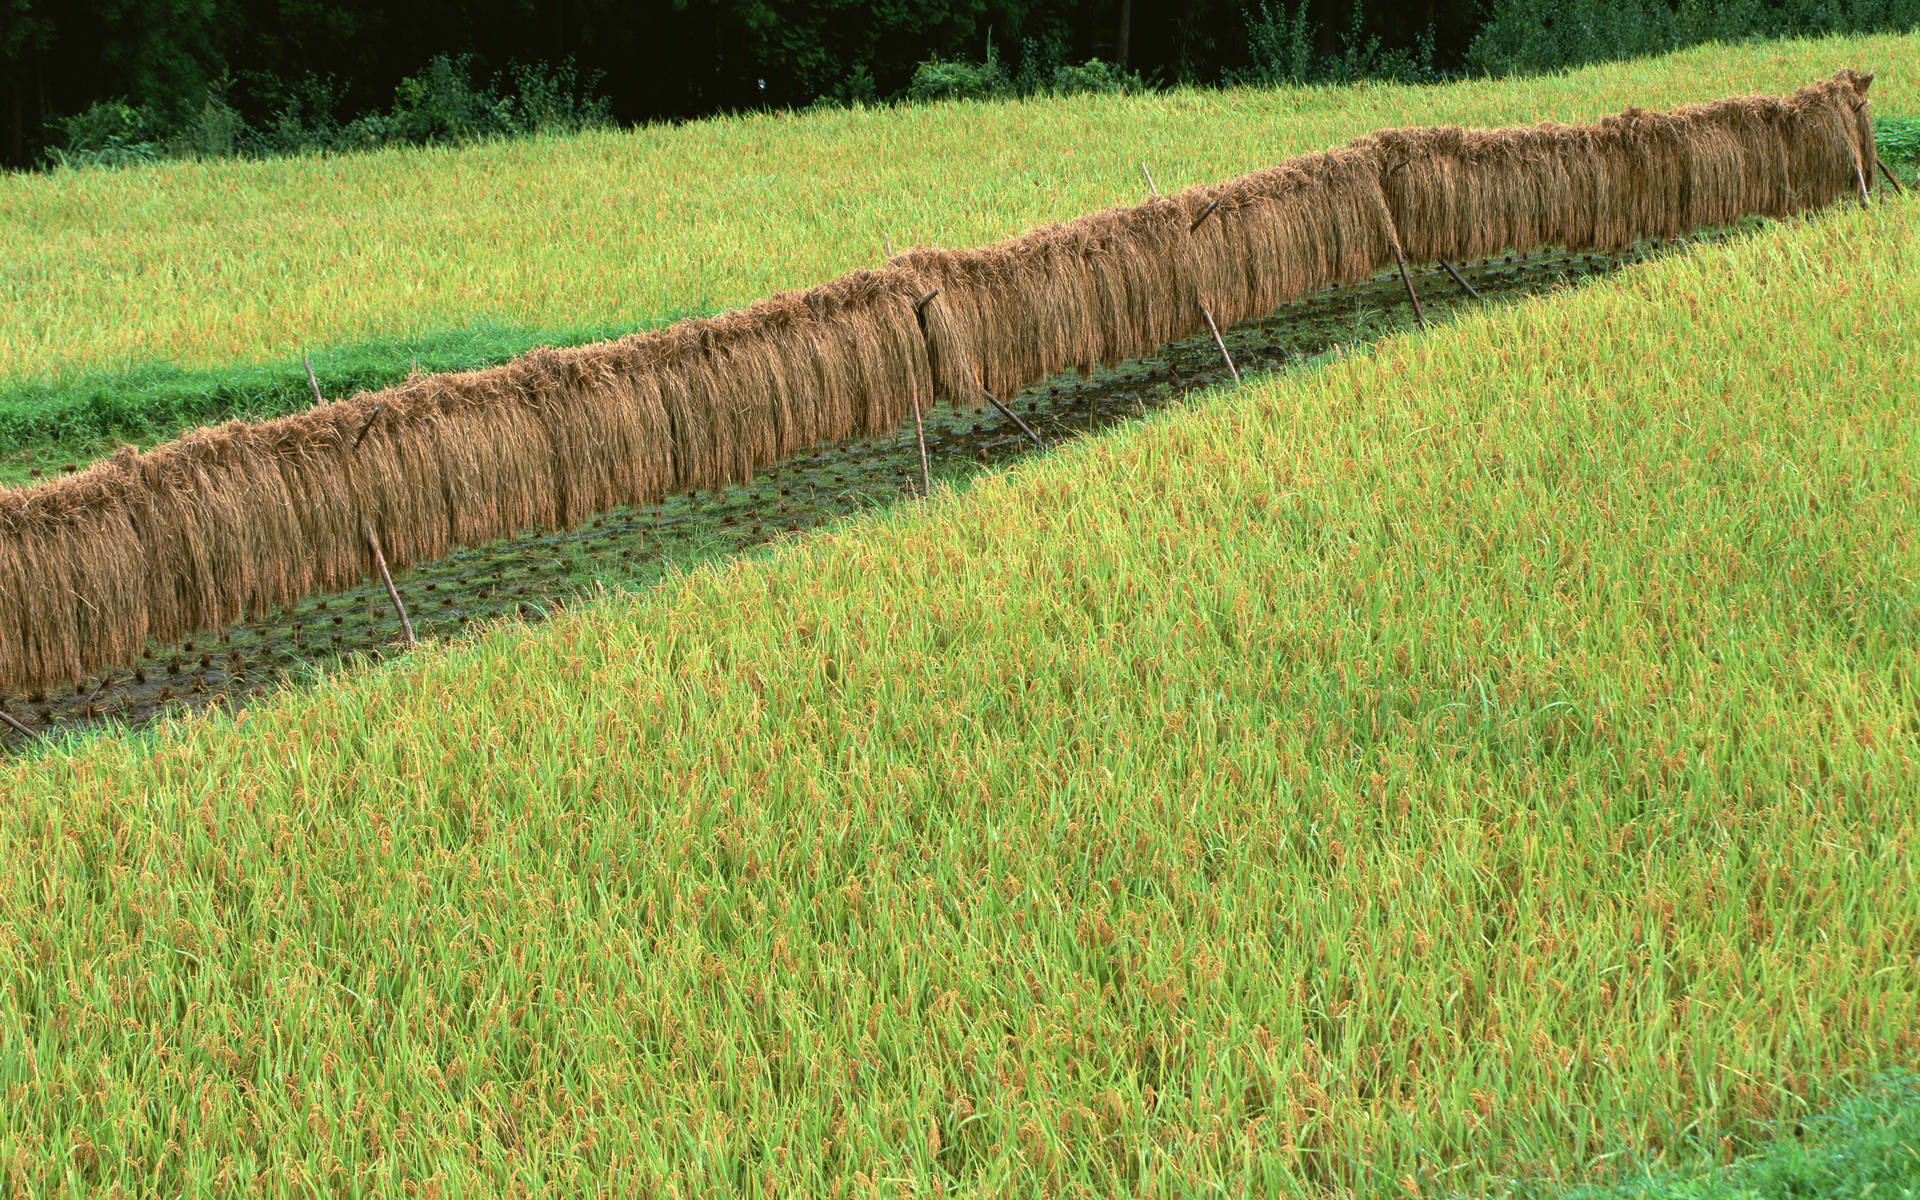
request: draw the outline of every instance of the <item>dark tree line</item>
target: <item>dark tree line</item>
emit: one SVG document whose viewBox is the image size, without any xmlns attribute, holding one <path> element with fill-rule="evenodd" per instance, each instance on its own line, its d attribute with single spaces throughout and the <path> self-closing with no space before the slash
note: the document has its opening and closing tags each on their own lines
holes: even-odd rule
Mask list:
<svg viewBox="0 0 1920 1200">
<path fill-rule="evenodd" d="M 187 120 L 213 96 L 245 122 L 342 120 L 392 104 L 396 88 L 435 56 L 455 56 L 483 74 L 529 63 L 572 63 L 619 122 L 684 118 L 725 110 L 804 105 L 822 98 L 883 99 L 902 94 L 926 59 L 996 60 L 1037 80 L 1053 67 L 1097 57 L 1137 73 L 1148 85 L 1311 74 L 1520 69 L 1639 51 L 1697 37 L 1911 25 L 1920 15 L 1920 0 L 1370 0 L 1355 21 L 1350 0 L 1021 0 L 408 0 L 0 0 L 0 160 L 13 167 L 33 165 L 64 136 L 61 121 L 102 101 L 123 101 L 162 125 Z"/>
</svg>

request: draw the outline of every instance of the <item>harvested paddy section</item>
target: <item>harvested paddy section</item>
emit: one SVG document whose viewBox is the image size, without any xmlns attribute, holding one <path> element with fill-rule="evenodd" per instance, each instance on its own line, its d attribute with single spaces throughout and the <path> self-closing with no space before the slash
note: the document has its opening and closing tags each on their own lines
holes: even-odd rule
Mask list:
<svg viewBox="0 0 1920 1200">
<path fill-rule="evenodd" d="M 1920 644 L 1920 426 L 1914 422 L 1920 201 L 1791 222 L 1218 396 L 739 563 L 268 700 L 244 712 L 0 763 L 0 1151 L 15 1188 L 177 1193 L 237 1180 L 268 1192 L 586 1192 L 765 1194 L 1484 1194 L 1524 1181 L 1602 1178 L 1637 1158 L 1741 1151 L 1881 1072 L 1920 1062 L 1914 645 Z"/>
<path fill-rule="evenodd" d="M 525 536 L 454 554 L 398 575 L 399 590 L 417 636 L 454 637 L 476 623 L 503 617 L 539 619 L 577 597 L 656 583 L 672 572 L 920 494 L 922 472 L 911 420 L 889 433 L 799 455 L 756 481 L 611 511 L 573 529 Z M 159 717 L 217 706 L 235 707 L 290 682 L 306 682 L 358 655 L 382 658 L 403 646 L 402 623 L 380 581 L 317 598 L 214 634 L 150 643 L 136 662 L 62 685 L 0 696 L 0 710 L 19 724 L 0 724 L 0 745 L 18 748 L 40 737 L 72 730 L 139 727 Z M 1176 342 L 1157 355 L 1086 375 L 1066 374 L 1014 398 L 1014 410 L 1050 444 L 1143 416 L 1230 376 L 1219 347 L 1208 336 Z M 1269 317 L 1224 331 L 1226 349 L 1240 369 L 1251 372 L 1289 369 L 1337 347 L 1358 344 L 1414 322 L 1408 292 L 1395 274 L 1299 300 Z M 957 483 L 1036 449 L 1027 432 L 1007 417 L 939 405 L 924 414 L 930 469 L 940 482 Z M 1465 284 L 1487 300 L 1517 299 L 1614 271 L 1691 242 L 1644 243 L 1614 254 L 1505 255 L 1461 265 Z M 1440 319 L 1473 306 L 1462 286 L 1437 269 L 1414 278 L 1429 318 Z M 1720 241 L 1724 230 L 1691 241 Z"/>
<path fill-rule="evenodd" d="M 1878 168 L 1867 73 L 1846 69 L 1784 97 L 1744 96 L 1654 114 L 1637 107 L 1590 124 L 1478 131 L 1435 127 L 1386 131 L 1229 180 L 1086 215 L 978 249 L 914 248 L 870 269 L 724 313 L 573 350 L 538 350 L 494 370 L 428 377 L 268 421 L 197 430 L 145 453 L 129 447 L 78 475 L 0 494 L 0 680 L 13 687 L 48 687 L 133 661 L 147 641 L 209 632 L 369 577 L 526 531 L 567 528 L 611 508 L 742 483 L 821 446 L 889 432 L 939 398 L 978 409 L 1069 369 L 1108 368 L 1192 336 L 1267 314 L 1290 301 L 1406 263 L 1403 242 L 1441 263 L 1494 249 L 1610 251 L 1752 216 L 1785 217 L 1853 195 L 1865 206 Z"/>
</svg>

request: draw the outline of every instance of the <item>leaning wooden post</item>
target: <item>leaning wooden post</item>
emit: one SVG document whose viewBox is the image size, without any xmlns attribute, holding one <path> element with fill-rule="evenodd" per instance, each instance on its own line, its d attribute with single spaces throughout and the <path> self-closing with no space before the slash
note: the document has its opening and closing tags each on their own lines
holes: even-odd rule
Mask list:
<svg viewBox="0 0 1920 1200">
<path fill-rule="evenodd" d="M 1241 377 L 1225 345 L 1219 329 L 1213 317 L 1203 303 L 1200 307 L 1215 341 L 1235 382 L 1240 382 Z"/>
<path fill-rule="evenodd" d="M 407 612 L 394 583 L 378 539 L 368 519 L 363 514 L 362 525 L 363 535 L 374 557 L 376 567 L 400 619 L 406 640 L 409 645 L 417 645 L 417 640 Z M 375 406 L 353 444 L 352 451 L 356 452 L 384 408 L 384 404 Z"/>
<path fill-rule="evenodd" d="M 375 405 L 352 445 L 352 449 L 355 453 L 367 436 L 376 421 L 385 407 L 384 402 Z"/>
<path fill-rule="evenodd" d="M 316 406 L 324 404 L 324 400 L 321 389 L 310 363 L 307 354 L 302 352 L 302 361 L 310 386 Z"/>
<path fill-rule="evenodd" d="M 1046 444 L 1036 431 L 986 389 L 984 383 L 976 377 L 976 383 L 989 402 L 1002 414 L 1014 422 L 1040 447 L 1045 448 Z M 915 313 L 924 341 L 928 341 L 929 355 L 931 350 L 925 318 L 925 309 L 941 292 L 937 287 L 915 303 Z M 916 403 L 915 414 L 917 424 L 919 420 L 919 411 Z M 922 446 L 923 468 L 925 463 L 924 442 Z"/>
<path fill-rule="evenodd" d="M 1890 170 L 1882 159 L 1876 153 L 1876 163 L 1880 172 L 1888 182 L 1895 188 L 1896 192 L 1905 192 L 1905 187 Z"/>
<path fill-rule="evenodd" d="M 1417 319 L 1423 326 L 1428 323 L 1411 280 L 1401 247 L 1396 236 L 1390 242 L 1404 286 L 1411 301 Z"/>
<path fill-rule="evenodd" d="M 1461 276 L 1450 263 L 1443 259 L 1438 263 L 1459 286 L 1465 290 L 1472 298 L 1479 300 L 1483 298 L 1472 285 Z"/>
<path fill-rule="evenodd" d="M 981 392 L 987 399 L 1001 414 L 1014 422 L 1038 445 L 1044 449 L 1046 444 L 1039 434 L 1006 405 L 998 399 L 980 382 L 976 380 Z"/>
<path fill-rule="evenodd" d="M 913 412 L 922 470 L 923 497 L 931 497 L 930 468 L 919 399 L 915 397 Z M 936 287 L 915 304 L 914 313 L 925 343 L 928 339 L 925 312 L 927 306 L 941 291 Z"/>
<path fill-rule="evenodd" d="M 25 737 L 30 741 L 38 739 L 39 734 L 6 712 L 4 708 L 0 708 L 0 720 Z"/>
<path fill-rule="evenodd" d="M 1229 370 L 1236 383 L 1240 382 L 1240 375 L 1227 350 L 1215 319 L 1203 301 L 1199 307 Z M 1215 210 L 1223 197 L 1218 197 L 1189 225 L 1189 234 L 1196 232 L 1199 227 Z M 1159 193 L 1146 164 L 1142 161 L 1141 168 L 1152 194 L 1157 197 Z"/>
<path fill-rule="evenodd" d="M 915 397 L 913 412 L 916 430 L 916 436 L 922 469 L 923 497 L 930 497 L 931 493 L 930 468 L 919 399 Z"/>
<path fill-rule="evenodd" d="M 417 641 L 406 610 L 391 576 L 378 539 L 369 521 L 363 517 L 362 526 L 363 533 L 372 552 L 381 578 L 399 616 L 407 643 L 414 646 Z"/>
</svg>

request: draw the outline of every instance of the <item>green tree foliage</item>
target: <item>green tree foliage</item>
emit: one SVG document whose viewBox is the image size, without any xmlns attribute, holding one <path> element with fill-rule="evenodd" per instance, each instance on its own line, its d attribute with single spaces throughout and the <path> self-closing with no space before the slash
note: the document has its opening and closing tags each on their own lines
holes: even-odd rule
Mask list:
<svg viewBox="0 0 1920 1200">
<path fill-rule="evenodd" d="M 1920 0 L 1375 0 L 1363 7 L 1343 0 L 637 0 L 97 0 L 0 0 L 0 164 L 22 168 L 47 160 L 49 149 L 127 160 L 144 152 L 247 153 L 378 143 L 386 137 L 459 138 L 597 120 L 674 120 L 730 109 L 889 100 L 896 97 L 1296 79 L 1322 81 L 1548 69 L 1712 39 L 1909 27 L 1920 21 Z"/>
<path fill-rule="evenodd" d="M 1920 22 L 1920 0 L 1493 0 L 1486 20 L 1467 51 L 1466 62 L 1470 70 L 1490 74 L 1561 69 L 1609 59 L 1662 52 L 1704 42 L 1912 28 Z"/>
</svg>

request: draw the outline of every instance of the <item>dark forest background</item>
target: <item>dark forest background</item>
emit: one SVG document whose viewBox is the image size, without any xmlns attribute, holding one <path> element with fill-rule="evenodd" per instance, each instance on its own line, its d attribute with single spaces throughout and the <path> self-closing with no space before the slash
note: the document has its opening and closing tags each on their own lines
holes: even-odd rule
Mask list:
<svg viewBox="0 0 1920 1200">
<path fill-rule="evenodd" d="M 133 161 L 172 156 L 259 155 L 477 139 L 542 129 L 691 118 L 720 111 L 930 98 L 1244 82 L 1414 80 L 1559 68 L 1712 40 L 1908 28 L 1920 23 L 1920 0 L 1373 0 L 1363 6 L 1334 0 L 856 0 L 408 0 L 0 0 L 0 161 L 10 168 Z"/>
</svg>

